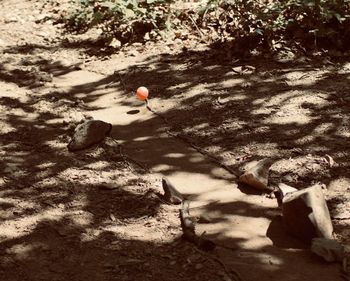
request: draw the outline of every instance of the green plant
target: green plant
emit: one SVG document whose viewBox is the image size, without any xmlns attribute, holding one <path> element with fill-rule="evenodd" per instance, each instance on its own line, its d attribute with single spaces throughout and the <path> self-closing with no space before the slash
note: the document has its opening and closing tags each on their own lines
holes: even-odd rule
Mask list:
<svg viewBox="0 0 350 281">
<path fill-rule="evenodd" d="M 160 30 L 169 29 L 170 24 L 169 17 L 169 9 L 171 0 L 146 0 L 142 1 L 134 0 L 81 0 L 74 3 L 74 7 L 65 19 L 65 26 L 69 31 L 82 33 L 93 27 L 97 26 L 101 27 L 106 35 L 113 36 L 120 40 L 123 43 L 140 40 L 146 35 L 156 35 Z"/>
<path fill-rule="evenodd" d="M 346 41 L 349 34 L 350 0 L 281 0 L 277 1 L 263 0 L 258 1 L 254 0 L 209 0 L 206 6 L 202 11 L 202 21 L 206 22 L 206 25 L 214 27 L 225 39 L 252 38 L 257 44 L 267 45 L 271 46 L 271 42 L 282 39 L 286 39 L 303 40 L 308 43 L 311 37 L 314 45 L 324 38 L 328 40 Z"/>
<path fill-rule="evenodd" d="M 336 47 L 341 49 L 350 48 L 350 0 L 207 0 L 199 9 L 191 8 L 181 9 L 182 1 L 168 0 L 80 0 L 75 2 L 74 7 L 65 19 L 66 28 L 73 32 L 84 32 L 95 26 L 101 27 L 106 36 L 115 37 L 123 43 L 159 38 L 172 33 L 168 31 L 179 29 L 194 33 L 202 39 L 206 36 L 211 37 L 212 41 L 219 42 L 234 41 L 245 49 L 263 48 L 268 49 L 275 49 L 276 42 L 284 42 L 288 44 L 295 42 L 302 45 L 306 48 L 325 47 Z M 171 5 L 174 1 L 175 5 Z"/>
</svg>

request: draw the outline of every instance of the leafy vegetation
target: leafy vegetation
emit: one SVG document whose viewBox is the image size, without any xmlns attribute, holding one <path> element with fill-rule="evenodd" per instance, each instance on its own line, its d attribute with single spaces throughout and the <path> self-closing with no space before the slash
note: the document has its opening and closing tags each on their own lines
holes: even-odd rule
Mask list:
<svg viewBox="0 0 350 281">
<path fill-rule="evenodd" d="M 215 29 L 220 31 L 223 37 L 229 37 L 236 38 L 249 37 L 255 39 L 256 44 L 264 44 L 271 48 L 279 40 L 285 40 L 292 39 L 310 48 L 317 47 L 318 44 L 325 45 L 327 39 L 334 47 L 334 43 L 340 49 L 348 47 L 346 43 L 349 33 L 349 18 L 350 6 L 349 1 L 343 0 L 303 0 L 273 1 L 267 0 L 263 1 L 245 0 L 228 1 L 226 0 L 210 0 L 207 7 L 212 11 L 220 15 L 213 18 Z"/>
<path fill-rule="evenodd" d="M 341 50 L 349 49 L 350 27 L 350 0 L 282 0 L 278 1 L 266 0 L 209 0 L 186 9 L 180 8 L 182 1 L 175 2 L 170 0 L 81 0 L 75 3 L 75 7 L 65 19 L 66 27 L 69 31 L 84 32 L 95 26 L 101 27 L 105 34 L 115 37 L 123 43 L 138 41 L 159 39 L 167 36 L 174 36 L 174 31 L 181 29 L 185 26 L 195 34 L 202 36 L 206 35 L 208 42 L 225 42 L 230 41 L 241 42 L 251 49 L 262 47 L 262 48 L 272 50 L 279 44 L 294 42 L 303 48 L 313 49 L 317 47 L 335 47 Z"/>
<path fill-rule="evenodd" d="M 167 31 L 169 24 L 169 19 L 168 15 L 170 15 L 169 6 L 171 0 L 147 0 L 143 1 L 131 0 L 82 0 L 72 3 L 72 10 L 65 19 L 66 27 L 69 31 L 82 33 L 93 27 L 97 26 L 101 27 L 106 35 L 115 37 L 123 43 L 140 40 L 145 37 L 146 40 L 155 38 L 158 34 L 153 31 Z"/>
</svg>

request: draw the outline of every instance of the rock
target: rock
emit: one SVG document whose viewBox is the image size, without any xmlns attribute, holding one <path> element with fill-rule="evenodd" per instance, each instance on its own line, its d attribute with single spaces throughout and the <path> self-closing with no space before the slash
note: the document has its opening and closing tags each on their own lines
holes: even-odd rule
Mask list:
<svg viewBox="0 0 350 281">
<path fill-rule="evenodd" d="M 109 44 L 110 47 L 115 48 L 119 48 L 121 47 L 121 43 L 118 39 L 114 38 L 113 38 L 111 42 Z"/>
<path fill-rule="evenodd" d="M 35 23 L 39 23 L 45 21 L 45 20 L 50 18 L 50 15 L 48 14 L 39 14 L 35 19 Z"/>
<path fill-rule="evenodd" d="M 318 237 L 331 239 L 332 237 L 333 228 L 329 212 L 323 193 L 321 186 L 317 185 L 298 191 L 287 193 L 282 201 L 282 206 L 283 222 L 287 232 L 307 243 L 310 243 L 313 238 Z"/>
<path fill-rule="evenodd" d="M 325 161 L 330 165 L 328 166 L 333 167 L 335 165 L 335 161 L 334 160 L 330 155 L 326 154 L 325 157 Z"/>
<path fill-rule="evenodd" d="M 18 18 L 14 17 L 12 17 L 5 19 L 4 22 L 7 23 L 11 23 L 18 22 Z"/>
<path fill-rule="evenodd" d="M 74 151 L 81 150 L 89 147 L 95 144 L 97 144 L 104 140 L 104 139 L 110 132 L 112 128 L 112 125 L 103 121 L 97 120 L 88 120 L 81 124 L 76 127 L 74 134 L 71 141 L 68 145 L 68 151 Z"/>
<path fill-rule="evenodd" d="M 323 238 L 315 238 L 313 239 L 312 240 L 311 251 L 317 255 L 323 258 L 328 262 L 342 262 L 345 254 L 344 246 L 335 240 Z"/>
<path fill-rule="evenodd" d="M 130 50 L 128 53 L 128 55 L 136 57 L 140 54 L 137 50 Z"/>
<path fill-rule="evenodd" d="M 295 192 L 299 190 L 295 188 L 290 186 L 283 183 L 279 183 L 278 185 L 278 189 L 281 196 L 281 200 L 282 199 L 289 193 Z"/>
<path fill-rule="evenodd" d="M 0 47 L 4 47 L 8 45 L 8 43 L 2 39 L 0 39 Z"/>
<path fill-rule="evenodd" d="M 246 170 L 244 174 L 240 176 L 239 181 L 240 182 L 261 190 L 266 190 L 273 191 L 273 188 L 268 186 L 268 181 L 269 169 L 271 165 L 275 162 L 271 159 L 263 159 L 251 167 Z"/>
<path fill-rule="evenodd" d="M 138 48 L 143 46 L 143 44 L 139 42 L 136 42 L 132 44 L 132 46 Z"/>
<path fill-rule="evenodd" d="M 150 35 L 148 31 L 144 36 L 144 40 L 146 41 L 150 40 Z"/>
<path fill-rule="evenodd" d="M 37 33 L 38 36 L 43 37 L 45 38 L 49 36 L 49 34 L 47 32 L 41 31 Z"/>
<path fill-rule="evenodd" d="M 284 197 L 288 194 L 299 190 L 295 188 L 290 186 L 283 183 L 279 183 L 278 185 L 278 189 L 276 193 L 277 194 L 277 198 L 278 206 L 281 207 L 282 205 L 282 201 Z"/>
<path fill-rule="evenodd" d="M 112 214 L 110 214 L 110 217 L 111 221 L 115 222 L 116 221 L 116 217 Z"/>
<path fill-rule="evenodd" d="M 248 65 L 245 65 L 241 66 L 233 67 L 232 70 L 234 72 L 242 75 L 247 74 L 249 75 L 254 73 L 256 70 L 257 69 L 253 66 Z"/>
<path fill-rule="evenodd" d="M 275 59 L 277 62 L 284 63 L 290 62 L 296 59 L 296 55 L 291 51 L 281 51 L 276 54 Z"/>
</svg>

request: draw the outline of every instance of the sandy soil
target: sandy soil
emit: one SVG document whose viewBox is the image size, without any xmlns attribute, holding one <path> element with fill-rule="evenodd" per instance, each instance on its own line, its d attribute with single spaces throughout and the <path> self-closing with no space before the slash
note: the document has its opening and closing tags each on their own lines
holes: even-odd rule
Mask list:
<svg viewBox="0 0 350 281">
<path fill-rule="evenodd" d="M 316 183 L 323 184 L 335 231 L 335 237 L 350 251 L 349 174 L 350 100 L 349 87 L 350 63 L 346 58 L 300 57 L 284 54 L 271 58 L 240 59 L 223 49 L 214 49 L 190 40 L 128 46 L 119 52 L 112 50 L 104 54 L 87 40 L 96 33 L 76 37 L 62 34 L 60 24 L 53 24 L 67 4 L 55 1 L 27 1 L 5 0 L 0 3 L 0 147 L 0 280 L 235 280 L 214 257 L 224 261 L 228 268 L 237 269 L 245 280 L 333 280 L 341 280 L 340 265 L 328 265 L 313 255 L 298 242 L 283 232 L 276 200 L 243 186 L 237 185 L 237 177 L 245 163 L 267 157 L 277 158 L 271 169 L 270 184 L 283 182 L 300 189 Z M 206 231 L 207 235 L 222 246 L 209 255 L 198 251 L 193 245 L 182 240 L 177 206 L 166 205 L 157 195 L 161 190 L 161 178 L 166 175 L 183 191 L 204 204 L 197 216 L 204 214 L 211 219 L 209 224 L 198 224 L 198 233 Z M 66 146 L 75 127 L 87 115 L 113 124 L 112 136 L 101 145 L 76 153 L 69 153 Z M 150 89 L 150 107 L 160 115 L 151 114 L 134 96 L 135 89 L 142 84 Z M 231 173 L 220 167 L 220 163 L 230 168 Z M 138 114 L 127 114 L 131 110 L 140 110 Z"/>
</svg>

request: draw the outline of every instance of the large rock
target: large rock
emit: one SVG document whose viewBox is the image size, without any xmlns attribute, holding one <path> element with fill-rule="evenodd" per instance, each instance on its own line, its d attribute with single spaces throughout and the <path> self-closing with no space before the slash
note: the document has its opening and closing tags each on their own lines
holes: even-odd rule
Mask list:
<svg viewBox="0 0 350 281">
<path fill-rule="evenodd" d="M 322 188 L 318 185 L 316 185 L 302 190 L 289 193 L 286 194 L 282 201 L 282 210 L 284 226 L 289 233 L 309 244 L 313 238 L 318 237 L 330 239 L 332 238 L 333 228 L 329 212 L 323 193 Z"/>
<path fill-rule="evenodd" d="M 89 147 L 95 144 L 97 144 L 104 140 L 104 139 L 110 132 L 112 128 L 112 125 L 103 121 L 97 120 L 88 120 L 83 123 L 78 125 L 75 130 L 73 137 L 68 146 L 69 151 L 75 151 L 84 149 Z"/>
<path fill-rule="evenodd" d="M 240 182 L 248 185 L 260 190 L 271 191 L 275 190 L 272 187 L 268 186 L 268 179 L 270 166 L 273 164 L 274 160 L 272 159 L 263 159 L 247 169 L 244 173 L 244 174 L 240 176 L 239 181 Z"/>
</svg>

